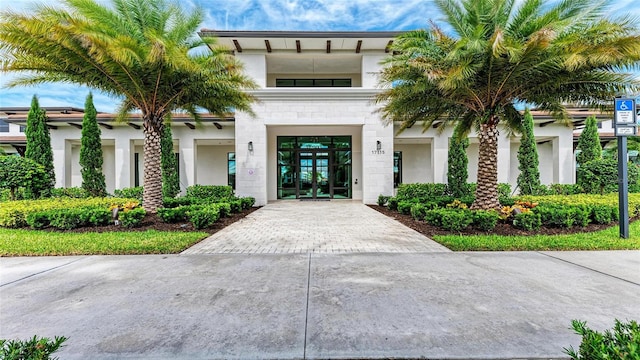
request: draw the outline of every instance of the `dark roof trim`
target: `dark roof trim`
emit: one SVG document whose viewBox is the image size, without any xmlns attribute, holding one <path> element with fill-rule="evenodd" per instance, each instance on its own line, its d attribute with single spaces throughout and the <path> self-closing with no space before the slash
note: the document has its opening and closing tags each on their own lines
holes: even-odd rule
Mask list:
<svg viewBox="0 0 640 360">
<path fill-rule="evenodd" d="M 197 34 L 201 36 L 208 36 L 236 38 L 258 38 L 262 37 L 273 38 L 386 38 L 395 37 L 406 32 L 404 31 L 223 31 L 203 29 Z"/>
</svg>

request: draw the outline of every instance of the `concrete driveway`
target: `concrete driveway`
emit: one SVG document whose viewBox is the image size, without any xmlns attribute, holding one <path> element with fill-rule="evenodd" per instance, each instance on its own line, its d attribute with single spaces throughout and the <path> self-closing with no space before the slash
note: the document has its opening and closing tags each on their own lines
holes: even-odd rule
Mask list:
<svg viewBox="0 0 640 360">
<path fill-rule="evenodd" d="M 251 359 L 398 358 L 465 359 L 564 358 L 562 347 L 578 346 L 580 340 L 569 328 L 571 319 L 584 319 L 595 329 L 611 328 L 615 319 L 640 319 L 640 251 L 612 251 L 606 252 L 401 253 L 333 254 L 246 254 L 0 258 L 0 338 L 21 338 L 62 335 L 69 337 L 63 350 L 55 354 L 62 359 Z"/>
</svg>

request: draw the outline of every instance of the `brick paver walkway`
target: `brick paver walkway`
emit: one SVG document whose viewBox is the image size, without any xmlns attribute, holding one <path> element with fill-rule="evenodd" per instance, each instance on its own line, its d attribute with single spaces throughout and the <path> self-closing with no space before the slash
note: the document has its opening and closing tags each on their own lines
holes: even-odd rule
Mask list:
<svg viewBox="0 0 640 360">
<path fill-rule="evenodd" d="M 183 254 L 228 253 L 343 253 L 366 252 L 392 252 L 396 253 L 417 252 L 448 252 L 449 250 L 415 231 L 357 201 L 336 200 L 330 201 L 298 201 L 290 200 L 271 203 L 186 250 Z"/>
</svg>

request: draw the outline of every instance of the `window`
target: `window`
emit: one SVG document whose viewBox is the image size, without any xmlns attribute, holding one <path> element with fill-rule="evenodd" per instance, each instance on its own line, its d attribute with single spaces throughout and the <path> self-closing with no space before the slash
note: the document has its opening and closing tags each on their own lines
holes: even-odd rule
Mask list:
<svg viewBox="0 0 640 360">
<path fill-rule="evenodd" d="M 397 188 L 402 182 L 402 152 L 400 151 L 394 151 L 394 163 L 393 167 L 394 177 L 394 188 Z"/>
<path fill-rule="evenodd" d="M 139 162 L 140 158 L 139 153 L 134 153 L 134 186 L 136 187 L 140 186 L 140 181 Z"/>
<path fill-rule="evenodd" d="M 276 87 L 351 87 L 351 79 L 276 79 Z"/>
<path fill-rule="evenodd" d="M 3 120 L 0 120 L 0 132 L 9 132 L 9 124 Z"/>
<path fill-rule="evenodd" d="M 19 130 L 22 134 L 23 133 L 26 131 L 26 125 L 20 125 Z"/>
<path fill-rule="evenodd" d="M 235 191 L 236 183 L 236 167 L 235 152 L 229 152 L 227 155 L 228 181 L 228 185 L 232 187 Z"/>
</svg>

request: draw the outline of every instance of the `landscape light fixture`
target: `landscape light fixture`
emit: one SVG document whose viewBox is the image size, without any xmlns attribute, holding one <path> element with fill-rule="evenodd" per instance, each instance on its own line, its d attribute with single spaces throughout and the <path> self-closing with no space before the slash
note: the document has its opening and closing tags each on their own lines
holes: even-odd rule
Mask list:
<svg viewBox="0 0 640 360">
<path fill-rule="evenodd" d="M 253 143 L 251 140 L 248 144 L 248 150 L 249 152 L 253 152 Z"/>
<path fill-rule="evenodd" d="M 376 145 L 376 150 L 379 151 L 381 150 L 381 141 L 377 140 Z"/>
</svg>

